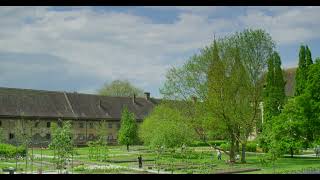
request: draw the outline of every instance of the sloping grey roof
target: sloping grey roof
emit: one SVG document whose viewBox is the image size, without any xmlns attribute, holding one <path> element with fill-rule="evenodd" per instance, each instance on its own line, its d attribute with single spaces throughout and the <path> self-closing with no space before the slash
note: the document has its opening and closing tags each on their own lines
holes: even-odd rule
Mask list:
<svg viewBox="0 0 320 180">
<path fill-rule="evenodd" d="M 18 117 L 22 116 L 26 117 L 49 118 L 76 119 L 112 119 L 117 120 L 121 119 L 121 112 L 123 107 L 127 106 L 130 111 L 135 113 L 137 119 L 143 119 L 153 108 L 156 104 L 160 103 L 160 100 L 151 98 L 147 100 L 143 98 L 136 97 L 136 103 L 133 103 L 132 97 L 113 97 L 76 93 L 69 93 L 53 91 L 33 90 L 27 89 L 5 88 L 0 88 L 0 116 L 5 117 L 9 116 L 12 117 Z"/>
</svg>

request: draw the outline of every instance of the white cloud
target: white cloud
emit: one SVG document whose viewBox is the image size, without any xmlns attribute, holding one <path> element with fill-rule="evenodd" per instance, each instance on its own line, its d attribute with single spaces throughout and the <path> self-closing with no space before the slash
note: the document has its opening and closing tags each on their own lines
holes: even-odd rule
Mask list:
<svg viewBox="0 0 320 180">
<path fill-rule="evenodd" d="M 50 54 L 59 57 L 72 65 L 68 68 L 66 73 L 73 74 L 81 73 L 93 75 L 100 79 L 110 80 L 119 78 L 130 79 L 142 87 L 159 86 L 164 79 L 166 70 L 172 65 L 177 65 L 189 56 L 212 41 L 214 33 L 219 36 L 249 27 L 266 29 L 280 45 L 300 42 L 319 37 L 320 24 L 318 20 L 320 16 L 319 7 L 246 7 L 246 14 L 240 14 L 235 18 L 219 17 L 213 18 L 208 16 L 224 11 L 237 14 L 237 7 L 172 7 L 180 12 L 176 20 L 172 23 L 156 23 L 147 17 L 135 15 L 131 13 L 116 12 L 116 11 L 96 12 L 91 8 L 77 8 L 72 10 L 54 11 L 47 7 L 5 7 L 0 10 L 0 51 L 6 52 Z M 170 9 L 171 7 L 150 7 L 160 9 Z M 93 88 L 89 87 L 82 91 L 92 91 Z"/>
<path fill-rule="evenodd" d="M 219 28 L 224 28 L 224 23 L 220 23 L 216 26 L 212 26 L 203 16 L 184 13 L 179 16 L 179 20 L 173 24 L 154 24 L 149 18 L 128 14 L 111 12 L 97 13 L 89 9 L 84 9 L 69 11 L 50 11 L 44 8 L 43 9 L 27 10 L 24 15 L 21 11 L 16 22 L 23 23 L 23 16 L 32 17 L 31 23 L 26 23 L 18 29 L 16 29 L 16 23 L 9 24 L 8 31 L 0 30 L 0 34 L 4 34 L 8 37 L 0 40 L 0 50 L 13 52 L 36 53 L 45 53 L 54 55 L 62 58 L 75 65 L 77 68 L 71 68 L 70 71 L 85 71 L 96 75 L 101 78 L 105 77 L 107 79 L 125 78 L 136 79 L 142 84 L 158 85 L 164 79 L 164 75 L 170 63 L 175 63 L 175 59 L 167 59 L 174 55 L 182 54 L 194 51 L 202 47 L 211 40 L 206 37 L 212 37 L 213 31 L 219 31 Z M 10 37 L 9 29 L 14 30 Z M 36 13 L 40 11 L 44 13 Z"/>
<path fill-rule="evenodd" d="M 320 7 L 276 7 L 272 8 L 248 9 L 247 14 L 239 17 L 239 21 L 245 26 L 255 28 L 262 28 L 267 30 L 271 35 L 276 42 L 280 45 L 285 45 L 295 43 L 299 43 L 307 41 L 315 38 L 319 38 L 320 36 L 319 32 L 320 28 L 319 18 L 320 18 Z M 266 10 L 268 10 L 274 14 L 267 14 Z"/>
</svg>

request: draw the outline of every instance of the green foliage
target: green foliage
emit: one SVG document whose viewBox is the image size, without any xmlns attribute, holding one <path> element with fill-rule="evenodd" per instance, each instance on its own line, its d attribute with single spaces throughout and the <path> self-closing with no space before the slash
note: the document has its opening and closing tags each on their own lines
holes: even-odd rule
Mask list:
<svg viewBox="0 0 320 180">
<path fill-rule="evenodd" d="M 310 65 L 308 73 L 308 79 L 306 82 L 306 87 L 304 92 L 305 93 L 300 96 L 296 98 L 298 99 L 300 105 L 303 109 L 304 117 L 305 115 L 306 120 L 304 124 L 305 131 L 308 143 L 310 144 L 311 143 L 315 140 L 320 138 L 320 90 L 319 92 L 320 84 L 320 62 L 318 61 L 314 64 Z"/>
<path fill-rule="evenodd" d="M 264 90 L 264 118 L 267 124 L 273 116 L 275 116 L 279 115 L 284 105 L 286 96 L 285 93 L 285 84 L 283 76 L 283 72 L 281 68 L 281 61 L 280 57 L 277 52 L 274 52 L 268 61 L 268 70 L 267 75 L 266 86 Z"/>
<path fill-rule="evenodd" d="M 102 145 L 106 145 L 107 143 L 108 129 L 106 125 L 106 123 L 107 125 L 106 120 L 102 120 L 100 121 L 99 121 L 97 125 L 95 127 L 97 133 L 97 137 L 98 139 L 96 140 L 98 144 Z"/>
<path fill-rule="evenodd" d="M 262 30 L 252 30 L 248 29 L 214 43 L 213 48 L 214 48 L 208 73 L 208 93 L 207 106 L 209 107 L 209 111 L 215 116 L 218 124 L 223 124 L 224 132 L 230 137 L 228 137 L 230 145 L 230 159 L 234 158 L 235 145 L 237 141 L 243 144 L 245 144 L 255 125 L 257 114 L 259 110 L 259 105 L 261 98 L 263 84 L 262 79 L 264 72 L 264 68 L 267 63 L 268 58 L 272 55 L 274 44 L 269 34 L 268 34 Z"/>
<path fill-rule="evenodd" d="M 81 172 L 86 170 L 86 167 L 84 165 L 80 165 L 73 168 L 73 170 L 77 172 Z"/>
<path fill-rule="evenodd" d="M 22 119 L 21 119 L 17 121 L 16 122 L 14 129 L 15 128 L 16 135 L 15 136 L 15 144 L 20 145 L 22 145 L 26 147 L 26 148 L 29 147 L 29 146 L 32 141 L 33 127 L 31 122 L 30 124 L 30 121 Z"/>
<path fill-rule="evenodd" d="M 89 159 L 92 160 L 106 161 L 107 160 L 109 151 L 105 143 L 101 143 L 101 141 L 97 140 L 99 141 L 90 141 L 86 144 L 89 146 Z"/>
<path fill-rule="evenodd" d="M 174 109 L 170 108 L 165 105 L 159 105 L 154 108 L 153 112 L 146 118 L 140 128 L 140 132 L 139 134 L 145 145 L 148 145 L 152 147 L 157 147 L 164 146 L 167 148 L 181 147 L 183 144 L 188 145 L 194 140 L 195 136 L 194 130 L 188 125 L 187 121 L 187 117 L 185 117 L 178 111 Z"/>
<path fill-rule="evenodd" d="M 61 128 L 56 124 L 58 123 L 53 123 L 51 128 L 52 136 L 52 140 L 50 144 L 49 145 L 49 149 L 54 150 L 54 154 L 57 158 L 55 161 L 56 164 L 58 169 L 60 169 L 64 167 L 66 162 L 74 153 L 74 148 L 72 136 L 71 127 L 71 123 L 68 121 L 64 121 Z"/>
<path fill-rule="evenodd" d="M 212 141 L 208 141 L 206 142 L 200 141 L 195 141 L 190 144 L 191 147 L 197 147 L 212 146 L 210 145 L 215 146 L 219 146 L 224 143 L 226 143 L 226 141 L 224 140 L 216 140 Z"/>
<path fill-rule="evenodd" d="M 119 144 L 126 145 L 127 145 L 127 149 L 129 150 L 129 145 L 133 145 L 134 144 L 138 141 L 138 129 L 134 113 L 130 112 L 129 111 L 127 107 L 123 107 L 125 108 L 122 111 L 121 121 L 121 125 L 120 129 L 118 133 L 118 140 Z"/>
<path fill-rule="evenodd" d="M 313 62 L 311 52 L 308 46 L 306 46 L 306 58 L 305 56 L 306 60 L 306 67 L 308 67 L 313 64 Z"/>
<path fill-rule="evenodd" d="M 306 47 L 302 45 L 301 44 L 299 55 L 299 65 L 296 72 L 296 79 L 295 92 L 295 96 L 298 96 L 304 93 L 304 91 L 307 85 L 308 76 L 308 72 L 309 68 L 313 63 L 311 55 L 311 52 L 307 45 Z"/>
<path fill-rule="evenodd" d="M 224 143 L 220 145 L 220 148 L 227 151 L 230 151 L 230 143 Z"/>
<path fill-rule="evenodd" d="M 298 69 L 297 67 L 295 82 L 296 80 L 295 89 L 295 96 L 302 94 L 305 87 L 306 77 L 306 68 L 305 51 L 305 46 L 301 45 L 300 48 L 299 54 L 299 58 Z"/>
<path fill-rule="evenodd" d="M 14 158 L 18 156 L 19 157 L 25 157 L 26 155 L 26 148 L 22 146 L 17 147 L 9 144 L 0 144 L 0 157 L 3 158 Z"/>
<path fill-rule="evenodd" d="M 246 151 L 249 152 L 256 152 L 257 150 L 257 143 L 255 142 L 248 142 L 246 145 Z"/>
<path fill-rule="evenodd" d="M 3 130 L 4 129 L 0 128 L 0 143 L 4 143 L 5 141 Z"/>
<path fill-rule="evenodd" d="M 97 92 L 101 95 L 110 96 L 133 96 L 134 94 L 138 96 L 143 96 L 143 90 L 134 86 L 127 80 L 115 80 L 109 84 L 108 83 L 104 84 L 104 86 Z"/>
<path fill-rule="evenodd" d="M 298 104 L 295 98 L 288 101 L 280 115 L 273 118 L 272 123 L 268 129 L 271 142 L 268 142 L 276 148 L 272 149 L 280 154 L 289 153 L 293 155 L 295 152 L 301 148 L 305 138 L 303 136 L 303 123 L 305 120 L 303 113 L 303 109 Z"/>
</svg>

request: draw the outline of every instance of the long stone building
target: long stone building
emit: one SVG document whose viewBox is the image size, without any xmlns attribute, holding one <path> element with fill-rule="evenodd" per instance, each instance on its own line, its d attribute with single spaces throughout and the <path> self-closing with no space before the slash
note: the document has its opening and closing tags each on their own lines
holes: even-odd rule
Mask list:
<svg viewBox="0 0 320 180">
<path fill-rule="evenodd" d="M 49 143 L 51 139 L 51 132 L 50 128 L 53 122 L 60 123 L 65 120 L 70 120 L 72 125 L 72 129 L 75 142 L 78 145 L 85 145 L 87 141 L 94 140 L 97 136 L 97 123 L 105 119 L 107 132 L 107 141 L 110 143 L 117 143 L 117 133 L 120 127 L 120 122 L 122 109 L 126 106 L 129 110 L 135 114 L 138 124 L 150 113 L 154 106 L 160 102 L 160 99 L 151 98 L 149 93 L 145 93 L 145 97 L 112 97 L 78 93 L 37 90 L 26 89 L 6 88 L 0 88 L 0 127 L 2 130 L 4 140 L 10 143 L 15 143 L 18 129 L 16 127 L 17 122 L 26 122 L 31 131 L 33 142 L 45 143 Z"/>
</svg>

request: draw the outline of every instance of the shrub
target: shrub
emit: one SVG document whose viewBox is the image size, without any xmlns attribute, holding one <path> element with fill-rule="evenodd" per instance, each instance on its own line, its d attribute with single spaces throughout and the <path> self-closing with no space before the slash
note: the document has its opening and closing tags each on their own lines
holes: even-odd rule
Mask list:
<svg viewBox="0 0 320 180">
<path fill-rule="evenodd" d="M 75 167 L 74 168 L 73 170 L 77 172 L 81 171 L 85 171 L 86 169 L 84 165 L 80 165 Z"/>
<path fill-rule="evenodd" d="M 200 147 L 209 146 L 209 144 L 212 145 L 220 146 L 222 144 L 227 142 L 223 140 L 214 140 L 212 141 L 208 141 L 208 143 L 206 143 L 202 141 L 195 141 L 189 146 L 194 147 Z"/>
<path fill-rule="evenodd" d="M 9 158 L 13 158 L 17 156 L 25 157 L 26 155 L 26 150 L 25 148 L 21 146 L 17 147 L 9 144 L 0 144 L 0 157 Z"/>
<path fill-rule="evenodd" d="M 257 143 L 255 142 L 248 142 L 246 146 L 246 152 L 256 152 L 257 150 Z"/>
<path fill-rule="evenodd" d="M 222 143 L 220 146 L 221 149 L 229 151 L 230 149 L 230 144 L 228 143 Z"/>
<path fill-rule="evenodd" d="M 252 141 L 253 142 L 248 142 L 246 145 L 246 152 L 256 152 L 257 150 L 257 143 Z M 228 143 L 223 143 L 220 145 L 220 149 L 221 148 L 225 150 L 230 150 L 230 144 Z M 241 152 L 242 145 L 240 145 L 240 150 Z"/>
</svg>

